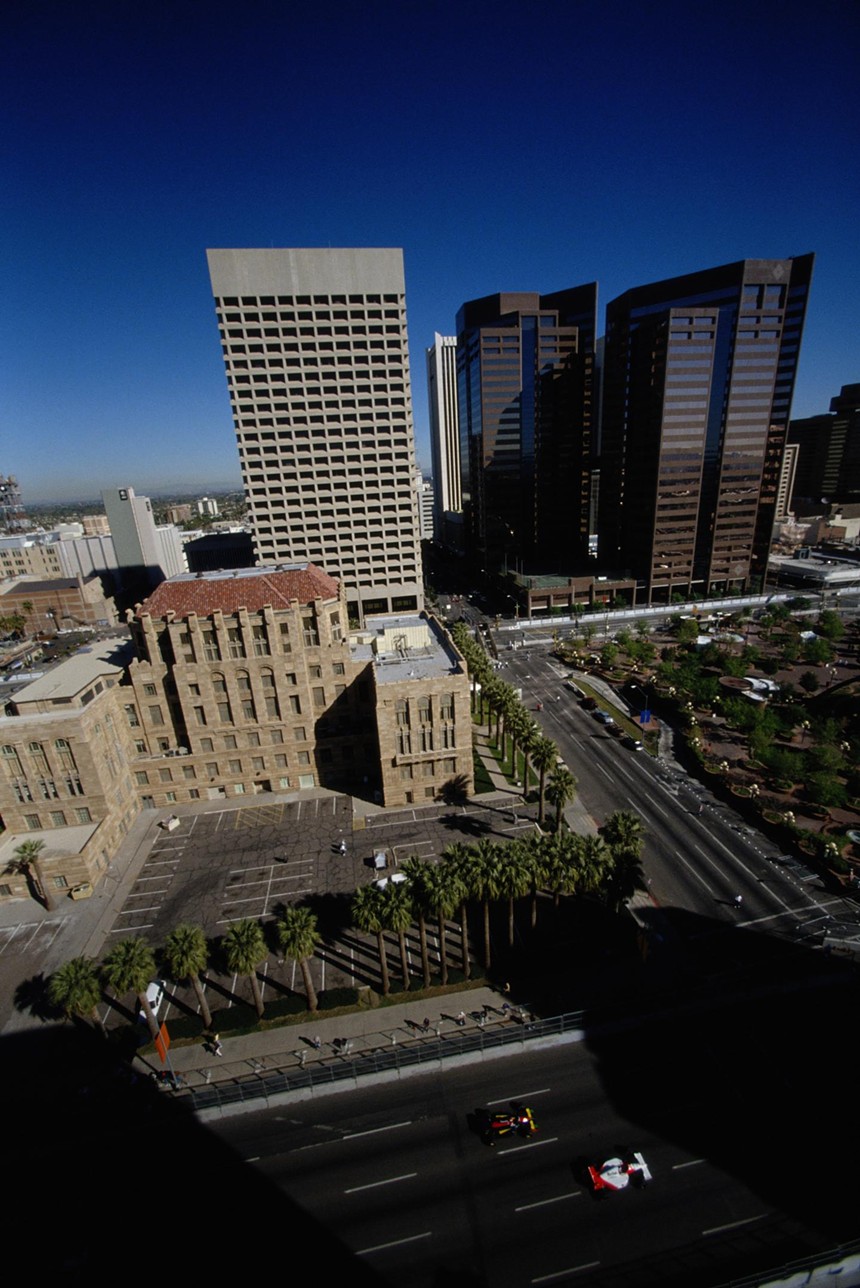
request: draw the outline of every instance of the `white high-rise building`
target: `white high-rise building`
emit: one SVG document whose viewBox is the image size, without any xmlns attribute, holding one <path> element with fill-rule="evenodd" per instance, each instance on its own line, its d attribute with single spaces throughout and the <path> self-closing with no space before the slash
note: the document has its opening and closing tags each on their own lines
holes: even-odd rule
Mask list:
<svg viewBox="0 0 860 1288">
<path fill-rule="evenodd" d="M 460 454 L 456 354 L 456 337 L 434 333 L 434 344 L 426 350 L 434 499 L 434 537 L 440 541 L 444 540 L 443 517 L 445 512 L 462 512 L 462 490 L 460 470 Z"/>
<path fill-rule="evenodd" d="M 417 503 L 414 487 L 415 453 L 407 338 L 403 258 L 401 249 L 215 249 L 207 252 L 247 499 L 259 564 L 312 562 L 344 582 L 351 616 L 362 621 L 366 613 L 409 611 L 423 606 Z"/>
</svg>

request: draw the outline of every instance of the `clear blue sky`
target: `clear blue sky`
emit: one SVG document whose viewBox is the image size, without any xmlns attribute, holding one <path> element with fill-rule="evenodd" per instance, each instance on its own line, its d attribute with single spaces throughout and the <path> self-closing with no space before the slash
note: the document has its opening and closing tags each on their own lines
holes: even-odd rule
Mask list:
<svg viewBox="0 0 860 1288">
<path fill-rule="evenodd" d="M 435 330 L 451 334 L 462 301 L 500 290 L 550 291 L 597 279 L 605 303 L 632 286 L 743 258 L 817 254 L 793 414 L 824 412 L 842 384 L 860 381 L 859 5 L 828 0 L 724 0 L 719 4 L 553 0 L 354 0 L 235 0 L 150 0 L 7 0 L 0 23 L 0 283 L 0 473 L 17 473 L 26 499 L 93 497 L 101 487 L 129 483 L 137 490 L 239 484 L 240 475 L 205 257 L 206 246 L 403 246 L 405 253 L 410 345 L 419 460 L 429 467 L 424 352 Z"/>
</svg>

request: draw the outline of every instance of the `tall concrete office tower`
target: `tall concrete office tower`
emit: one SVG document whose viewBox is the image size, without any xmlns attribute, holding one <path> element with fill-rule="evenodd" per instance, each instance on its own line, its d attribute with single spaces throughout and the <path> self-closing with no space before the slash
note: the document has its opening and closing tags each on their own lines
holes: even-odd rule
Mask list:
<svg viewBox="0 0 860 1288">
<path fill-rule="evenodd" d="M 638 579 L 637 597 L 650 602 L 670 602 L 673 595 L 750 590 L 765 573 L 814 256 L 776 260 L 747 260 L 633 289 L 608 304 L 603 388 L 598 559 L 605 570 L 628 571 Z"/>
<path fill-rule="evenodd" d="M 484 569 L 569 574 L 582 568 L 588 556 L 589 506 L 597 288 L 594 283 L 546 295 L 525 292 L 496 294 L 464 304 L 457 316 L 457 346 L 461 479 L 467 550 Z"/>
<path fill-rule="evenodd" d="M 446 542 L 445 515 L 459 514 L 462 509 L 456 358 L 456 337 L 435 333 L 433 345 L 426 350 L 428 394 L 434 499 L 434 536 L 437 541 Z"/>
<path fill-rule="evenodd" d="M 413 485 L 415 461 L 402 251 L 398 249 L 218 249 L 207 251 L 246 494 L 259 564 L 311 561 L 345 583 L 350 616 L 361 621 L 366 613 L 407 611 L 423 606 L 416 492 Z"/>
</svg>

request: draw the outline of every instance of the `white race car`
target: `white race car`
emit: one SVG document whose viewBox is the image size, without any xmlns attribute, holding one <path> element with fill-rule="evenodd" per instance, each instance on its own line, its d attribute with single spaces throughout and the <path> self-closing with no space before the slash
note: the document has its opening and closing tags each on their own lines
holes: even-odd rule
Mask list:
<svg viewBox="0 0 860 1288">
<path fill-rule="evenodd" d="M 631 1187 L 641 1188 L 651 1181 L 652 1175 L 643 1155 L 637 1151 L 622 1157 L 613 1157 L 598 1165 L 586 1164 L 587 1181 L 594 1195 L 599 1197 Z"/>
</svg>

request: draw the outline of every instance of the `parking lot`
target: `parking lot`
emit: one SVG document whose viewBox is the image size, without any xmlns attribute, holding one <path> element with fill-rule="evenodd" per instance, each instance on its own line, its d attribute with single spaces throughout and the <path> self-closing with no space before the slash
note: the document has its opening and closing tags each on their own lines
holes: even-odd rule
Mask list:
<svg viewBox="0 0 860 1288">
<path fill-rule="evenodd" d="M 182 813 L 172 831 L 144 818 L 139 826 L 148 825 L 145 842 L 122 880 L 119 858 L 91 901 L 43 913 L 37 905 L 23 902 L 8 909 L 0 935 L 0 970 L 10 998 L 22 980 L 50 972 L 65 959 L 80 954 L 81 922 L 101 905 L 101 944 L 89 943 L 86 951 L 103 958 L 116 940 L 140 934 L 157 949 L 173 928 L 184 921 L 202 926 L 210 942 L 221 938 L 235 921 L 246 917 L 270 922 L 285 904 L 312 897 L 325 939 L 310 966 L 318 990 L 369 983 L 378 986 L 379 972 L 376 938 L 361 935 L 348 925 L 348 901 L 359 885 L 394 871 L 410 856 L 436 861 L 448 845 L 491 837 L 506 840 L 533 826 L 504 793 L 461 806 L 439 805 L 390 811 L 355 812 L 350 798 L 330 793 L 229 808 L 212 804 Z M 303 992 L 300 970 L 272 953 L 260 970 L 264 1000 L 289 989 Z M 249 981 L 216 974 L 209 972 L 218 1007 L 250 998 Z M 191 988 L 168 987 L 160 1019 L 198 1009 Z M 416 929 L 407 938 L 413 971 L 421 970 Z M 390 964 L 393 975 L 400 974 L 396 938 L 390 937 Z M 385 854 L 385 873 L 374 870 L 374 855 Z M 108 1007 L 105 1017 L 114 1024 L 118 1015 Z"/>
</svg>

